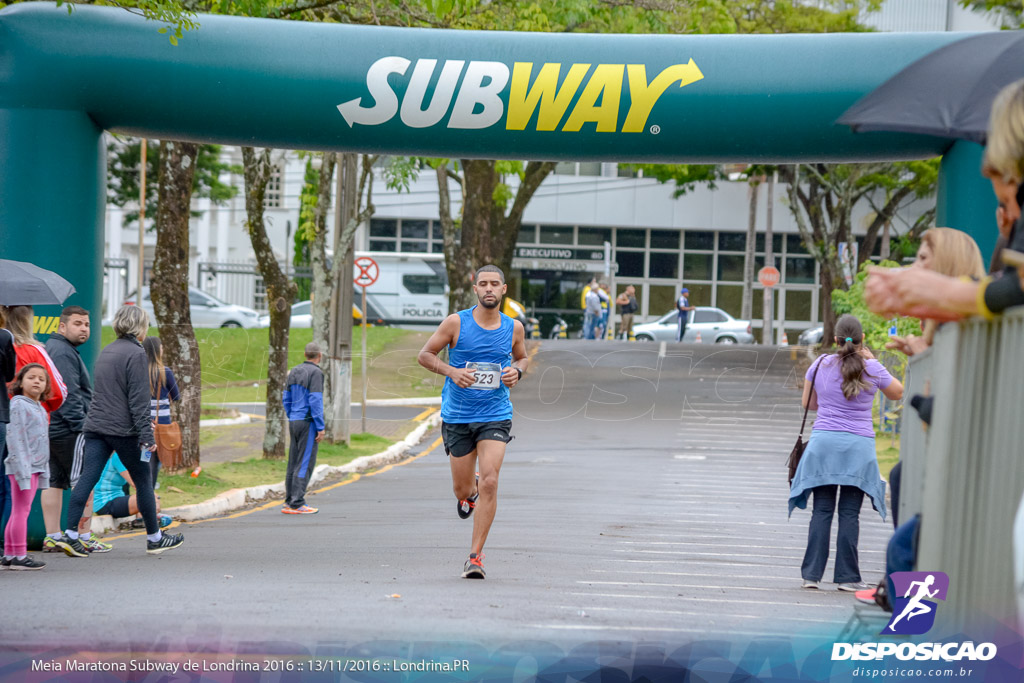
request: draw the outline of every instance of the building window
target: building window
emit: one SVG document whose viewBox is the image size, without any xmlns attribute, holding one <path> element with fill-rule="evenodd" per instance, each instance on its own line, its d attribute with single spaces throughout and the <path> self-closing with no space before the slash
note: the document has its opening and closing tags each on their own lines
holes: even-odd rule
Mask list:
<svg viewBox="0 0 1024 683">
<path fill-rule="evenodd" d="M 371 238 L 395 238 L 397 235 L 397 221 L 392 219 L 371 219 L 370 224 L 370 229 L 369 233 Z"/>
<path fill-rule="evenodd" d="M 427 239 L 429 234 L 429 222 L 426 220 L 403 220 L 401 226 L 403 239 Z"/>
<path fill-rule="evenodd" d="M 691 231 L 687 230 L 684 236 L 684 242 L 686 250 L 699 250 L 710 251 L 714 249 L 714 233 L 707 231 Z"/>
<path fill-rule="evenodd" d="M 644 277 L 644 252 L 620 251 L 616 251 L 616 261 L 618 265 L 617 277 Z"/>
<path fill-rule="evenodd" d="M 791 257 L 787 257 L 785 261 L 785 273 L 783 281 L 786 284 L 815 284 L 815 261 L 811 258 Z"/>
<path fill-rule="evenodd" d="M 712 285 L 708 284 L 686 284 L 690 292 L 686 295 L 691 306 L 712 306 Z M 677 290 L 675 294 L 677 298 L 680 292 Z M 674 300 L 672 306 L 675 307 Z"/>
<path fill-rule="evenodd" d="M 688 281 L 695 280 L 712 280 L 712 255 L 708 254 L 700 254 L 686 253 L 684 257 L 683 278 Z"/>
<path fill-rule="evenodd" d="M 578 162 L 578 170 L 577 175 L 582 176 L 601 176 L 601 162 Z"/>
<path fill-rule="evenodd" d="M 786 290 L 785 317 L 786 321 L 793 321 L 798 320 L 802 321 L 811 320 L 812 298 L 812 292 L 808 291 L 792 290 Z"/>
<path fill-rule="evenodd" d="M 616 247 L 621 247 L 646 248 L 646 230 L 630 229 L 619 229 L 616 236 L 617 240 Z"/>
<path fill-rule="evenodd" d="M 557 175 L 561 175 L 576 176 L 576 162 L 558 162 L 555 167 L 553 173 Z"/>
<path fill-rule="evenodd" d="M 716 303 L 717 307 L 727 312 L 735 318 L 739 319 L 742 311 L 742 303 L 743 285 L 718 285 L 717 290 Z M 763 308 L 763 290 L 754 288 L 752 300 L 753 306 L 752 319 L 761 319 Z"/>
<path fill-rule="evenodd" d="M 370 251 L 385 252 L 396 252 L 396 242 L 393 240 L 389 241 L 385 240 L 369 240 L 369 247 Z"/>
<path fill-rule="evenodd" d="M 429 243 L 425 240 L 401 240 L 401 247 L 400 251 L 404 252 L 419 253 L 425 253 L 429 252 Z"/>
<path fill-rule="evenodd" d="M 718 266 L 717 279 L 721 281 L 726 281 L 743 282 L 744 270 L 745 257 L 741 255 L 732 255 L 720 254 L 718 257 Z"/>
<path fill-rule="evenodd" d="M 536 234 L 536 226 L 532 225 L 521 225 L 519 229 L 519 235 L 518 233 L 517 243 L 526 244 L 535 244 L 537 239 Z"/>
<path fill-rule="evenodd" d="M 674 279 L 678 279 L 678 272 L 679 258 L 677 252 L 667 253 L 652 252 L 650 255 L 650 264 L 649 269 L 651 278 Z"/>
<path fill-rule="evenodd" d="M 610 228 L 603 228 L 581 227 L 578 230 L 578 244 L 589 246 L 603 246 L 604 242 L 611 242 L 612 236 Z"/>
<path fill-rule="evenodd" d="M 542 226 L 540 228 L 540 243 L 545 244 L 562 244 L 569 245 L 573 244 L 573 228 L 570 226 Z"/>
<path fill-rule="evenodd" d="M 651 230 L 650 247 L 653 249 L 670 249 L 678 251 L 680 244 L 680 232 L 676 230 Z"/>
<path fill-rule="evenodd" d="M 746 234 L 742 233 L 718 232 L 718 247 L 719 251 L 728 251 L 741 252 L 745 251 L 746 245 Z"/>
<path fill-rule="evenodd" d="M 648 285 L 648 311 L 650 316 L 661 316 L 671 311 L 675 310 L 675 302 L 679 294 L 679 290 L 675 286 L 669 285 Z"/>
<path fill-rule="evenodd" d="M 804 245 L 800 235 L 786 235 L 786 248 L 787 254 L 810 254 Z"/>
<path fill-rule="evenodd" d="M 780 255 L 782 251 L 782 235 L 774 234 L 772 242 L 773 244 L 773 255 Z M 758 233 L 756 236 L 756 243 L 755 248 L 758 253 L 764 253 L 765 249 L 765 233 Z"/>
<path fill-rule="evenodd" d="M 266 188 L 264 200 L 264 208 L 281 208 L 283 199 L 282 182 L 283 171 L 281 167 L 275 165 L 271 172 Z"/>
</svg>

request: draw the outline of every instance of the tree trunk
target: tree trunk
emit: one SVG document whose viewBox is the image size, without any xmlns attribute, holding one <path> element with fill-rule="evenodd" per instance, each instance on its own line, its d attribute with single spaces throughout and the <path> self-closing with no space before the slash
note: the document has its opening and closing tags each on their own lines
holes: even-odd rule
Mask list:
<svg viewBox="0 0 1024 683">
<path fill-rule="evenodd" d="M 263 458 L 283 458 L 286 452 L 285 415 L 283 407 L 283 392 L 288 371 L 288 344 L 291 308 L 297 289 L 296 285 L 285 275 L 273 253 L 264 222 L 264 202 L 266 190 L 273 168 L 270 157 L 271 150 L 265 148 L 258 153 L 251 147 L 243 147 L 247 228 L 266 290 L 270 319 L 268 376 L 266 406 L 266 426 L 263 447 Z"/>
<path fill-rule="evenodd" d="M 821 286 L 821 298 L 823 329 L 822 346 L 826 348 L 834 346 L 834 330 L 837 317 L 832 306 L 832 294 L 837 282 L 843 281 L 842 271 L 836 272 L 826 263 L 822 263 L 820 268 Z"/>
<path fill-rule="evenodd" d="M 190 208 L 198 145 L 186 142 L 162 141 L 160 148 L 160 163 L 158 175 L 158 204 L 156 218 L 157 239 L 150 295 L 163 348 L 164 363 L 174 372 L 182 398 L 177 408 L 177 418 L 182 430 L 182 468 L 193 469 L 200 463 L 199 426 L 201 411 L 201 370 L 199 350 L 191 320 L 189 293 L 189 228 Z"/>
<path fill-rule="evenodd" d="M 495 200 L 496 191 L 502 179 L 493 160 L 461 160 L 463 193 L 461 222 L 457 224 L 451 217 L 449 178 L 455 175 L 448 167 L 437 168 L 440 203 L 439 208 L 443 230 L 447 272 L 449 281 L 449 313 L 470 307 L 477 302 L 472 288 L 474 272 L 483 265 L 491 264 L 500 267 L 508 278 L 522 216 L 528 203 L 545 178 L 553 171 L 555 164 L 551 162 L 528 162 L 511 208 L 506 215 L 504 206 Z M 456 240 L 457 232 L 461 226 L 461 236 Z"/>
<path fill-rule="evenodd" d="M 745 254 L 743 287 L 741 311 L 741 318 L 748 321 L 752 319 L 753 293 L 753 288 L 755 265 L 756 218 L 759 184 L 759 179 L 750 179 L 748 192 L 749 198 L 748 228 Z"/>
<path fill-rule="evenodd" d="M 327 239 L 327 218 L 330 214 L 332 189 L 337 156 L 333 153 L 322 153 L 322 163 L 319 177 L 316 209 L 314 222 L 316 231 L 310 248 L 312 269 L 312 307 L 313 341 L 323 349 L 327 349 L 329 328 L 329 311 L 331 292 L 331 271 L 328 266 L 326 253 Z M 325 395 L 331 395 L 327 391 L 325 386 Z"/>
</svg>

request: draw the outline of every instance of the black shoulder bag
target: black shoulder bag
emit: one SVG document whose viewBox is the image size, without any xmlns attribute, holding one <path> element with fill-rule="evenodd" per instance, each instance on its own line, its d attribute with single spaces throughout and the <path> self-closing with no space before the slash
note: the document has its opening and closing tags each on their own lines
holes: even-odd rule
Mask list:
<svg viewBox="0 0 1024 683">
<path fill-rule="evenodd" d="M 791 484 L 807 444 L 802 441 L 802 435 L 805 426 L 810 403 L 815 391 L 815 384 L 816 376 L 823 361 L 819 360 L 811 379 L 811 392 L 808 397 L 808 402 L 803 415 L 803 419 L 799 436 L 787 460 L 788 476 L 788 482 Z"/>
</svg>

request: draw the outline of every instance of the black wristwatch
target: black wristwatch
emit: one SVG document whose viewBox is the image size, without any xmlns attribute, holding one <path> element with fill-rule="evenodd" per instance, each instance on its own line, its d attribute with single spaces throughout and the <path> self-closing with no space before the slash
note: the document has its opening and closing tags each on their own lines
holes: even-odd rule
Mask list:
<svg viewBox="0 0 1024 683">
<path fill-rule="evenodd" d="M 518 374 L 517 381 L 521 380 L 523 374 L 521 369 L 517 367 L 514 368 L 516 369 Z"/>
</svg>

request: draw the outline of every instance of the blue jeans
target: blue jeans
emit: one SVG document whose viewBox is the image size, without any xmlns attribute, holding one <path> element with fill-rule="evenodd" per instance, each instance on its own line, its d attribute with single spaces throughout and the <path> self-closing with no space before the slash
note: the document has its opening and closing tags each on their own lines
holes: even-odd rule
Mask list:
<svg viewBox="0 0 1024 683">
<path fill-rule="evenodd" d="M 842 486 L 839 494 L 838 505 L 839 516 L 837 538 L 837 553 L 834 571 L 834 583 L 855 583 L 861 581 L 857 548 L 859 537 L 859 515 L 865 493 L 861 489 L 850 486 Z M 837 506 L 836 493 L 837 485 L 827 485 L 813 488 L 813 503 L 812 516 L 809 528 L 807 547 L 801 569 L 802 579 L 812 581 L 820 581 L 823 577 L 829 553 L 832 519 Z"/>
<path fill-rule="evenodd" d="M 586 311 L 585 313 L 583 325 L 583 339 L 594 339 L 594 330 L 598 315 L 590 311 Z"/>
</svg>

